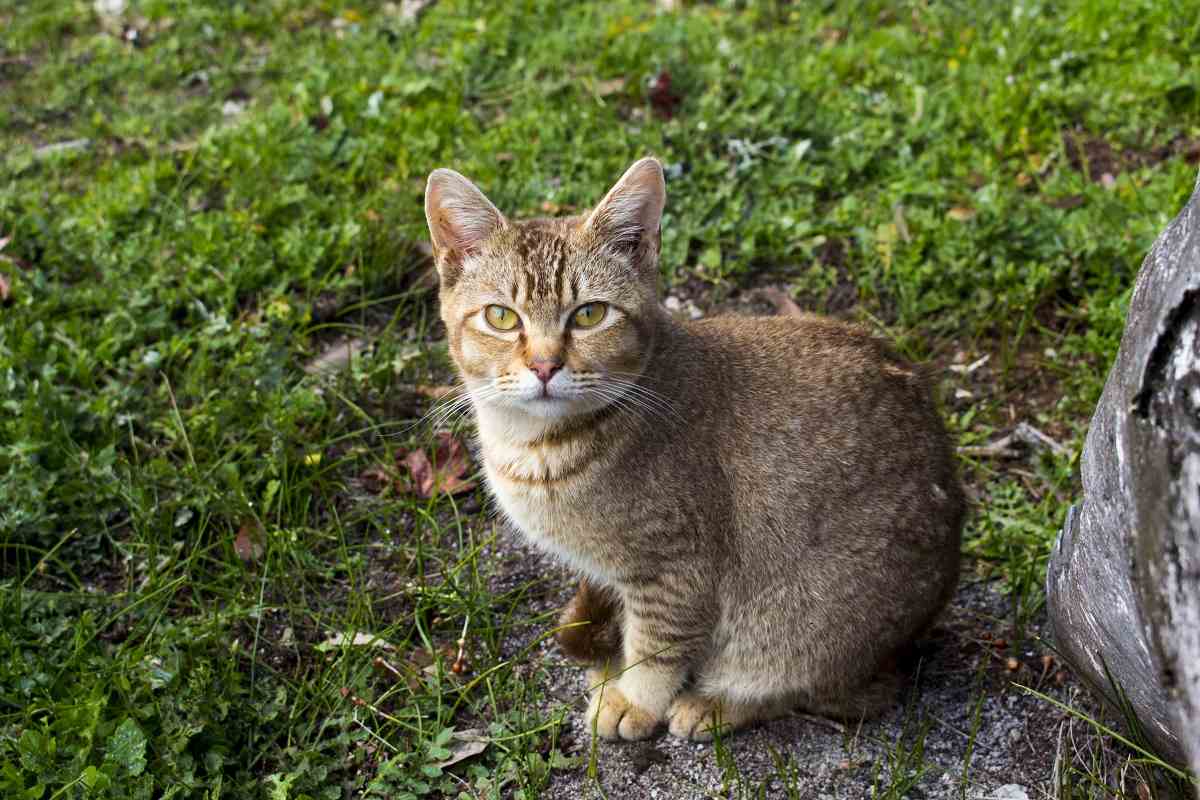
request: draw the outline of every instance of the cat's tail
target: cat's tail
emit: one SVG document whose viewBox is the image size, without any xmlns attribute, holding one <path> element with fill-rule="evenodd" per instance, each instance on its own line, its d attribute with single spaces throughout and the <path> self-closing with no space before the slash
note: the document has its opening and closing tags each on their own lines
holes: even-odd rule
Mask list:
<svg viewBox="0 0 1200 800">
<path fill-rule="evenodd" d="M 561 613 L 558 622 L 560 629 L 555 633 L 559 646 L 568 657 L 592 664 L 600 663 L 620 654 L 622 646 L 621 621 L 623 606 L 619 595 L 611 588 L 594 584 L 584 578 L 581 582 L 575 595 Z"/>
</svg>

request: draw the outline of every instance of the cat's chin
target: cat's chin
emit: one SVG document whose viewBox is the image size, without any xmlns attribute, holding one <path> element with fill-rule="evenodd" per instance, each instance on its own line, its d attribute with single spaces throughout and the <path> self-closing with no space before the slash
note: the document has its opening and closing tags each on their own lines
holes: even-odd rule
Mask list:
<svg viewBox="0 0 1200 800">
<path fill-rule="evenodd" d="M 590 410 L 587 405 L 571 398 L 567 398 L 551 396 L 541 396 L 523 400 L 513 406 L 511 410 L 537 419 L 553 420 L 573 416 Z"/>
</svg>

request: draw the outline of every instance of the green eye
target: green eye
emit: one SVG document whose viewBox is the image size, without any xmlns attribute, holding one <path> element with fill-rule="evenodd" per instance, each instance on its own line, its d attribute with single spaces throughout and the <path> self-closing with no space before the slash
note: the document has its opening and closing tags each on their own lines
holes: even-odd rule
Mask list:
<svg viewBox="0 0 1200 800">
<path fill-rule="evenodd" d="M 583 305 L 575 311 L 573 318 L 574 323 L 577 327 L 584 328 L 594 327 L 602 321 L 606 315 L 607 309 L 607 304 L 600 302 L 594 302 Z"/>
<path fill-rule="evenodd" d="M 506 307 L 495 305 L 488 305 L 485 309 L 485 318 L 491 326 L 499 330 L 504 331 L 512 330 L 518 326 L 519 322 L 519 317 L 514 311 Z"/>
</svg>

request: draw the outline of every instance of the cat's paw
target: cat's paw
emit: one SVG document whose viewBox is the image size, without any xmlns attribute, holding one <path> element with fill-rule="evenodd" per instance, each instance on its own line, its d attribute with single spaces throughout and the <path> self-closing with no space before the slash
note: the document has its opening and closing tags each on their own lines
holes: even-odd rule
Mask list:
<svg viewBox="0 0 1200 800">
<path fill-rule="evenodd" d="M 706 742 L 713 740 L 713 731 L 719 724 L 723 730 L 728 729 L 728 723 L 720 713 L 720 704 L 712 698 L 707 698 L 691 692 L 685 692 L 676 698 L 667 712 L 669 723 L 669 733 L 679 738 L 694 741 Z"/>
<path fill-rule="evenodd" d="M 608 740 L 639 740 L 647 738 L 653 734 L 658 725 L 659 720 L 643 709 L 631 703 L 621 691 L 612 684 L 594 690 L 587 713 L 587 720 L 592 724 L 597 735 Z"/>
</svg>

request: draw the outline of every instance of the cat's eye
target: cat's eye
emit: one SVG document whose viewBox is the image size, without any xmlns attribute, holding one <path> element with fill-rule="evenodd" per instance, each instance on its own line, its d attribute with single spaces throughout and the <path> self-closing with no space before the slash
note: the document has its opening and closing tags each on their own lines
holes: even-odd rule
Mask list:
<svg viewBox="0 0 1200 800">
<path fill-rule="evenodd" d="M 582 328 L 588 328 L 593 327 L 600 323 L 606 315 L 607 311 L 607 304 L 600 302 L 592 302 L 579 307 L 575 312 L 573 316 L 573 321 L 576 326 Z"/>
<path fill-rule="evenodd" d="M 495 305 L 488 305 L 485 309 L 484 314 L 487 321 L 493 328 L 503 331 L 507 331 L 515 329 L 519 323 L 519 317 L 513 310 L 503 306 Z"/>
</svg>

